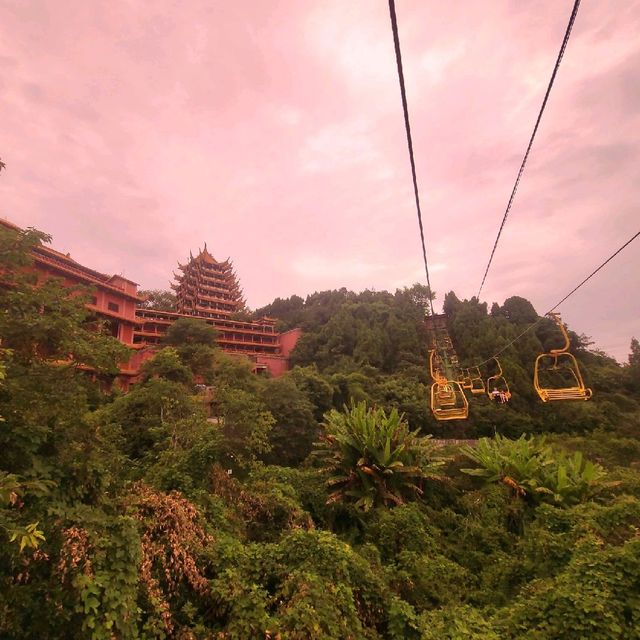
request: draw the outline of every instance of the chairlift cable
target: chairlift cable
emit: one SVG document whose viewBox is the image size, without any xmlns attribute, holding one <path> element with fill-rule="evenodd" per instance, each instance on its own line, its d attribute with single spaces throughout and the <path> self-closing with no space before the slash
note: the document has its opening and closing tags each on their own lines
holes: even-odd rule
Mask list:
<svg viewBox="0 0 640 640">
<path fill-rule="evenodd" d="M 492 356 L 474 366 L 480 367 L 486 364 L 494 358 L 501 354 L 523 336 L 533 329 L 545 319 L 546 315 L 553 312 L 570 297 L 575 293 L 632 242 L 640 236 L 640 230 L 626 242 L 590 274 L 575 287 L 549 310 L 535 322 L 528 327 Z"/>
<path fill-rule="evenodd" d="M 400 46 L 397 21 L 394 0 L 389 0 L 389 8 L 394 41 L 395 52 L 403 110 L 409 156 L 410 160 L 414 191 L 424 263 L 428 290 L 428 309 L 433 317 L 433 312 L 432 291 L 430 283 L 429 273 L 422 217 L 416 171 L 409 116 L 404 77 Z"/>
<path fill-rule="evenodd" d="M 581 0 L 575 0 L 573 8 L 560 50 L 549 83 L 530 139 L 514 185 L 501 223 L 478 292 L 477 297 L 479 299 L 499 241 L 509 213 L 511 208 L 531 150 L 537 132 L 553 85 L 572 30 Z"/>
</svg>

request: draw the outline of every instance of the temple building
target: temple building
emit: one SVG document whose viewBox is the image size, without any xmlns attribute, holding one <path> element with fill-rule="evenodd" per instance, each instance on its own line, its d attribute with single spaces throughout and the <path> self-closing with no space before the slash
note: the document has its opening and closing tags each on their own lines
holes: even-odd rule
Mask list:
<svg viewBox="0 0 640 640">
<path fill-rule="evenodd" d="M 239 284 L 231 263 L 228 259 L 223 262 L 219 262 L 208 252 L 206 242 L 203 249 L 195 258 L 190 253 L 190 261 L 185 265 L 177 263 L 182 275 L 173 274 L 177 283 L 171 285 L 172 289 L 176 292 L 178 313 L 208 318 L 224 319 L 235 313 L 244 310 L 245 304 Z"/>
<path fill-rule="evenodd" d="M 289 369 L 289 356 L 301 334 L 300 328 L 281 333 L 275 331 L 276 319 L 265 317 L 252 321 L 241 319 L 237 316 L 245 310 L 245 303 L 240 285 L 230 260 L 218 262 L 205 246 L 195 257 L 191 253 L 187 264 L 178 263 L 179 274 L 174 273 L 175 283 L 171 285 L 176 294 L 176 312 L 171 312 L 145 308 L 139 308 L 136 312 L 137 325 L 133 335 L 133 343 L 137 348 L 159 346 L 171 323 L 181 318 L 200 318 L 217 330 L 219 346 L 227 353 L 247 357 L 252 363 L 255 372 L 268 372 L 274 376 L 280 375 Z"/>
<path fill-rule="evenodd" d="M 198 318 L 217 329 L 217 344 L 227 353 L 248 358 L 252 364 L 254 372 L 267 372 L 276 377 L 289 369 L 289 356 L 301 334 L 298 328 L 282 333 L 276 331 L 276 319 L 264 317 L 252 322 L 236 318 L 236 314 L 245 310 L 245 304 L 237 277 L 229 260 L 217 262 L 204 245 L 204 249 L 184 265 L 178 264 L 181 274 L 174 274 L 175 282 L 172 286 L 177 295 L 177 310 L 172 312 L 140 307 L 141 299 L 137 291 L 138 284 L 120 275 L 107 275 L 80 264 L 65 254 L 44 245 L 37 246 L 32 250 L 33 267 L 39 278 L 58 277 L 70 288 L 81 285 L 93 287 L 94 293 L 87 307 L 93 314 L 104 320 L 109 332 L 132 350 L 129 361 L 120 365 L 120 383 L 125 389 L 137 379 L 141 364 L 152 357 L 161 346 L 163 337 L 172 323 L 181 318 Z M 0 225 L 19 232 L 20 227 L 0 218 Z"/>
<path fill-rule="evenodd" d="M 275 330 L 276 319 L 264 317 L 255 321 L 245 321 L 229 319 L 225 320 L 214 318 L 201 318 L 206 322 L 218 331 L 217 343 L 227 353 L 248 358 L 252 362 L 254 373 L 267 372 L 276 377 L 289 369 L 289 356 L 301 334 L 301 330 L 297 328 L 281 333 Z M 197 316 L 152 309 L 141 308 L 135 313 L 138 323 L 133 336 L 134 346 L 138 348 L 158 348 L 172 323 L 181 318 L 192 318 Z"/>
<path fill-rule="evenodd" d="M 33 261 L 30 269 L 36 272 L 39 283 L 51 277 L 61 279 L 65 286 L 72 288 L 87 286 L 92 288 L 93 294 L 86 306 L 93 316 L 101 320 L 111 335 L 129 347 L 133 348 L 134 329 L 137 325 L 136 310 L 140 299 L 137 292 L 137 283 L 121 275 L 107 275 L 79 263 L 72 258 L 69 253 L 62 253 L 46 245 L 39 245 L 32 248 L 31 257 Z M 130 382 L 135 380 L 139 373 L 140 366 L 146 356 L 136 350 L 132 352 L 128 361 L 120 364 L 119 382 L 124 389 L 128 388 Z M 0 226 L 10 231 L 19 232 L 21 228 L 6 220 L 0 218 Z"/>
</svg>

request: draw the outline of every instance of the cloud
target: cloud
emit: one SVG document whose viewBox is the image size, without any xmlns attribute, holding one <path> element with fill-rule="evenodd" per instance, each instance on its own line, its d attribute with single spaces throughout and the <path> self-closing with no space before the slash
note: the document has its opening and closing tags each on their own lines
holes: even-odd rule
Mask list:
<svg viewBox="0 0 640 640">
<path fill-rule="evenodd" d="M 232 256 L 250 305 L 257 307 L 277 297 L 331 287 L 391 289 L 425 280 L 388 13 L 385 3 L 294 2 L 284 10 L 271 0 L 248 3 L 216 3 L 188 0 L 176 6 L 97 1 L 83 4 L 43 0 L 37 13 L 29 3 L 0 4 L 0 155 L 8 168 L 0 177 L 3 215 L 19 224 L 36 226 L 54 234 L 54 246 L 102 272 L 124 272 L 147 288 L 166 286 L 176 262 L 205 241 L 216 256 Z M 432 284 L 440 302 L 449 289 L 466 298 L 476 293 L 563 36 L 569 9 L 564 3 L 545 0 L 534 8 L 523 3 L 444 3 L 433 1 L 399 3 L 398 17 Z M 489 302 L 517 294 L 530 298 L 539 311 L 550 307 L 637 229 L 640 194 L 640 92 L 638 88 L 640 2 L 635 0 L 612 12 L 604 3 L 583 3 L 483 294 Z M 570 324 L 625 359 L 631 334 L 640 337 L 638 296 L 628 295 L 640 289 L 640 249 L 632 245 L 562 308 Z"/>
<path fill-rule="evenodd" d="M 310 135 L 303 144 L 300 157 L 300 165 L 303 171 L 314 172 L 320 172 L 327 171 L 334 172 L 358 165 L 380 163 L 381 153 L 376 149 L 370 127 L 367 121 L 363 119 L 328 125 Z M 387 175 L 382 168 L 382 176 Z"/>
<path fill-rule="evenodd" d="M 466 45 L 462 40 L 456 42 L 452 42 L 440 47 L 434 47 L 423 53 L 420 59 L 421 68 L 426 72 L 431 82 L 434 84 L 441 82 L 445 77 L 452 64 L 460 59 L 464 54 L 466 50 Z"/>
<path fill-rule="evenodd" d="M 325 257 L 310 255 L 305 255 L 295 260 L 291 265 L 293 270 L 304 278 L 315 282 L 319 280 L 329 280 L 334 281 L 342 278 L 347 280 L 367 278 L 374 276 L 384 270 L 384 265 L 366 262 L 356 258 L 336 260 L 329 257 Z"/>
<path fill-rule="evenodd" d="M 294 126 L 299 125 L 303 118 L 303 112 L 300 110 L 290 106 L 285 105 L 274 108 L 274 113 L 276 120 L 285 125 Z"/>
</svg>

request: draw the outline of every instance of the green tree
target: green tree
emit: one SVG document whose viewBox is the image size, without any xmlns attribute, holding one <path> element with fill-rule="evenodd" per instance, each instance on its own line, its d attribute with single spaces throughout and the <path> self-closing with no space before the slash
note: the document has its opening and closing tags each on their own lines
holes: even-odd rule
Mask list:
<svg viewBox="0 0 640 640">
<path fill-rule="evenodd" d="M 586 637 L 601 640 L 620 638 L 636 639 L 640 637 L 640 609 L 637 596 L 637 586 L 640 580 L 640 540 L 630 540 L 621 545 L 603 546 L 601 540 L 593 535 L 586 535 L 578 542 L 567 566 L 554 577 L 533 582 L 515 601 L 513 605 L 502 610 L 494 617 L 494 625 L 500 637 L 523 637 L 523 631 L 530 637 L 545 640 Z"/>
<path fill-rule="evenodd" d="M 193 318 L 181 318 L 170 326 L 164 339 L 164 343 L 175 348 L 183 363 L 190 368 L 194 375 L 199 376 L 207 383 L 211 383 L 213 376 L 215 355 L 217 350 L 216 345 L 217 331 L 203 320 Z"/>
<path fill-rule="evenodd" d="M 538 320 L 538 315 L 533 306 L 528 300 L 519 296 L 513 296 L 506 299 L 500 311 L 502 315 L 515 324 L 521 324 L 532 323 Z"/>
<path fill-rule="evenodd" d="M 146 482 L 163 491 L 179 490 L 188 496 L 197 495 L 198 491 L 208 490 L 209 477 L 213 466 L 224 458 L 224 442 L 220 425 L 206 419 L 202 413 L 198 412 L 179 420 L 172 431 L 170 439 L 165 441 L 165 446 L 156 448 L 154 457 L 144 469 L 144 478 Z"/>
<path fill-rule="evenodd" d="M 151 289 L 149 290 L 140 290 L 138 294 L 141 300 L 138 304 L 139 307 L 145 309 L 153 309 L 172 312 L 176 311 L 176 306 L 177 300 L 175 295 L 172 291 L 159 289 Z"/>
<path fill-rule="evenodd" d="M 119 370 L 118 363 L 126 358 L 128 350 L 115 339 L 102 333 L 99 324 L 92 322 L 85 307 L 86 290 L 66 287 L 57 279 L 38 280 L 32 270 L 32 250 L 51 239 L 35 229 L 15 230 L 0 226 L 0 270 L 4 284 L 0 289 L 0 334 L 2 338 L 2 385 L 0 389 L 0 447 L 3 453 L 0 462 L 0 527 L 7 542 L 14 541 L 16 545 L 0 545 L 0 567 L 8 571 L 2 578 L 3 589 L 14 580 L 13 568 L 27 562 L 55 537 L 49 511 L 75 500 L 87 503 L 102 500 L 110 479 L 108 451 L 114 446 L 106 441 L 110 433 L 96 433 L 88 418 L 90 410 L 105 399 L 98 382 L 111 382 Z M 22 559 L 16 560 L 15 551 L 24 551 Z"/>
<path fill-rule="evenodd" d="M 152 378 L 163 378 L 170 381 L 181 383 L 187 386 L 191 385 L 193 381 L 193 376 L 191 370 L 183 364 L 176 349 L 171 347 L 165 347 L 155 354 L 153 358 L 145 362 L 142 366 L 140 372 L 142 381 L 145 382 Z"/>
<path fill-rule="evenodd" d="M 269 436 L 275 422 L 272 415 L 258 398 L 250 393 L 241 389 L 222 387 L 217 390 L 216 399 L 217 419 L 221 426 L 224 438 L 221 444 L 223 461 L 232 469 L 246 469 L 250 464 L 271 450 Z"/>
<path fill-rule="evenodd" d="M 204 414 L 199 402 L 194 399 L 182 383 L 162 378 L 151 378 L 146 382 L 138 385 L 126 395 L 116 398 L 114 402 L 105 406 L 95 413 L 93 419 L 100 428 L 108 427 L 118 432 L 123 451 L 134 460 L 152 460 L 157 452 L 171 447 L 175 439 L 179 437 L 184 421 L 198 415 L 204 421 Z"/>
<path fill-rule="evenodd" d="M 26 481 L 18 476 L 0 471 L 0 528 L 10 541 L 16 543 L 20 553 L 26 548 L 36 549 L 45 538 L 42 531 L 38 527 L 39 523 L 22 523 L 18 506 L 29 496 L 39 496 L 48 495 L 50 486 L 48 483 L 40 481 Z"/>
<path fill-rule="evenodd" d="M 261 379 L 253 373 L 251 362 L 247 358 L 230 355 L 218 350 L 215 354 L 213 360 L 213 380 L 217 389 L 240 389 L 248 392 L 252 394 L 258 394 L 261 384 Z"/>
<path fill-rule="evenodd" d="M 321 421 L 324 415 L 333 405 L 333 396 L 334 390 L 329 380 L 319 372 L 317 366 L 311 365 L 307 367 L 294 367 L 288 375 L 295 383 L 298 388 L 304 392 L 313 406 L 314 416 L 317 422 Z"/>
<path fill-rule="evenodd" d="M 292 295 L 291 297 L 284 299 L 278 297 L 270 304 L 255 311 L 255 317 L 267 316 L 277 318 L 279 321 L 281 330 L 286 330 L 292 328 L 301 324 L 304 316 L 304 300 L 300 296 Z"/>
<path fill-rule="evenodd" d="M 410 287 L 404 287 L 402 290 L 398 289 L 395 294 L 396 299 L 405 299 L 409 306 L 420 310 L 423 316 L 428 314 L 430 311 L 430 305 L 436 298 L 435 292 L 431 292 L 427 286 L 417 283 L 416 283 Z"/>
<path fill-rule="evenodd" d="M 631 340 L 629 360 L 629 365 L 633 367 L 640 367 L 640 343 L 635 337 Z"/>
<path fill-rule="evenodd" d="M 269 437 L 272 449 L 268 459 L 279 464 L 294 466 L 302 462 L 311 451 L 312 445 L 318 434 L 318 424 L 314 416 L 314 407 L 305 392 L 298 387 L 294 378 L 289 373 L 280 377 L 265 381 L 261 396 L 264 404 L 271 414 L 275 421 Z"/>
<path fill-rule="evenodd" d="M 429 393 L 429 387 L 411 377 L 398 374 L 379 376 L 372 393 L 376 405 L 386 408 L 389 412 L 395 408 L 402 413 L 412 429 L 426 429 L 430 424 L 429 407 L 427 401 Z"/>
<path fill-rule="evenodd" d="M 630 347 L 629 362 L 629 371 L 632 391 L 640 395 L 640 343 L 636 338 L 632 338 Z"/>
<path fill-rule="evenodd" d="M 215 347 L 217 334 L 216 330 L 202 319 L 190 318 L 180 318 L 169 327 L 165 339 L 165 343 L 169 345 L 179 347 L 187 345 L 203 345 L 211 347 Z"/>
<path fill-rule="evenodd" d="M 0 413 L 4 418 L 0 435 L 0 446 L 3 450 L 3 467 L 5 471 L 23 474 L 34 467 L 43 468 L 43 459 L 55 459 L 69 448 L 68 438 L 75 438 L 91 401 L 99 401 L 101 393 L 93 378 L 111 382 L 119 370 L 118 362 L 127 358 L 128 350 L 114 338 L 100 332 L 100 326 L 90 322 L 84 303 L 84 292 L 64 287 L 58 279 L 47 279 L 38 283 L 31 272 L 25 270 L 31 263 L 30 250 L 49 237 L 35 230 L 17 231 L 0 228 L 0 257 L 5 287 L 0 288 L 0 332 L 5 350 L 5 379 L 0 391 Z M 58 474 L 52 469 L 51 477 Z"/>
</svg>

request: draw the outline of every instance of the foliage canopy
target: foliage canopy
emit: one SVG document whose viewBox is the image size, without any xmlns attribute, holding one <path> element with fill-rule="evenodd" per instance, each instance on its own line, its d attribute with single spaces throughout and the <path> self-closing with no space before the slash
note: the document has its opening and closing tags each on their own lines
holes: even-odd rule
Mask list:
<svg viewBox="0 0 640 640">
<path fill-rule="evenodd" d="M 0 636 L 10 638 L 111 638 L 382 640 L 476 639 L 640 638 L 640 524 L 638 344 L 633 342 L 627 366 L 589 348 L 588 340 L 572 332 L 572 345 L 596 392 L 594 402 L 542 408 L 530 392 L 530 363 L 535 352 L 554 344 L 553 327 L 542 321 L 538 331 L 506 351 L 503 366 L 515 392 L 513 402 L 502 410 L 479 398 L 467 425 L 438 426 L 428 414 L 423 324 L 426 289 L 414 286 L 394 293 L 334 291 L 276 301 L 265 310 L 306 329 L 294 356 L 298 366 L 276 380 L 252 375 L 250 363 L 221 354 L 206 324 L 177 323 L 166 344 L 146 366 L 141 380 L 124 396 L 110 383 L 125 352 L 84 309 L 85 291 L 69 291 L 54 280 L 37 283 L 28 274 L 29 248 L 49 239 L 35 230 L 0 233 L 0 337 Z M 519 297 L 491 307 L 447 294 L 443 303 L 460 358 L 487 357 L 536 316 L 531 304 Z M 427 433 L 448 434 L 480 438 L 476 446 L 435 448 Z M 207 380 L 207 394 L 198 393 L 197 380 Z M 522 433 L 547 431 L 545 438 Z"/>
</svg>

